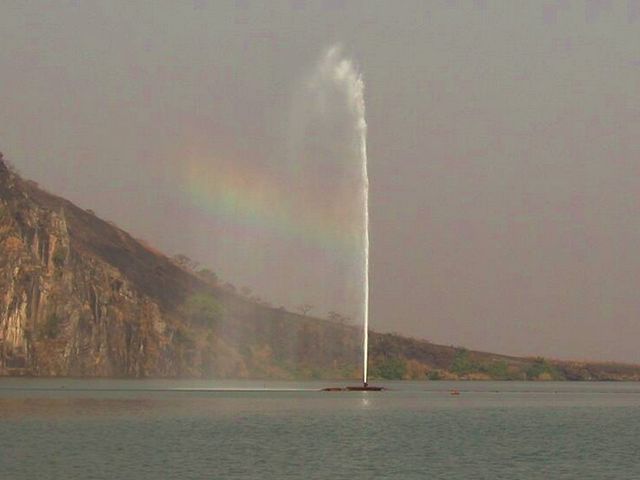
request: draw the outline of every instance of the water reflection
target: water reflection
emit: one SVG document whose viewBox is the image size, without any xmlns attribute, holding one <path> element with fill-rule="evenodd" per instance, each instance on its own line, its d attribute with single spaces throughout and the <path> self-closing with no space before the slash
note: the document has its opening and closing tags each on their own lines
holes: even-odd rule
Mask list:
<svg viewBox="0 0 640 480">
<path fill-rule="evenodd" d="M 73 398 L 0 398 L 0 420 L 6 420 L 17 421 L 38 418 L 45 419 L 49 418 L 58 420 L 77 417 L 100 417 L 112 415 L 125 415 L 141 416 L 162 405 L 160 401 L 147 398 Z"/>
</svg>

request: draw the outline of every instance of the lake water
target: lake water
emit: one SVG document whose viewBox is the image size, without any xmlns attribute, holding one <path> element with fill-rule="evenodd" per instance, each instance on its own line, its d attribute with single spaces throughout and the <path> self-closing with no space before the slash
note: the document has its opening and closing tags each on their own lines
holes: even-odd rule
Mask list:
<svg viewBox="0 0 640 480">
<path fill-rule="evenodd" d="M 640 479 L 640 385 L 635 383 L 410 382 L 386 383 L 391 390 L 383 392 L 334 393 L 313 391 L 328 384 L 324 383 L 71 380 L 11 379 L 0 379 L 0 479 L 11 479 L 372 479 Z M 207 391 L 211 388 L 248 389 L 236 391 Z M 450 389 L 459 389 L 460 396 L 450 396 Z M 267 387 L 278 391 L 250 391 Z"/>
</svg>

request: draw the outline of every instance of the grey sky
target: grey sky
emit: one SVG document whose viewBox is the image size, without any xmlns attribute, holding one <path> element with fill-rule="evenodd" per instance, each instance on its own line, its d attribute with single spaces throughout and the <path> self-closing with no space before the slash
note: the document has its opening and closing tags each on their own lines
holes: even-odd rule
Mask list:
<svg viewBox="0 0 640 480">
<path fill-rule="evenodd" d="M 357 63 L 365 78 L 370 157 L 372 242 L 372 327 L 442 342 L 507 353 L 640 362 L 640 297 L 637 293 L 640 278 L 640 154 L 640 1 L 440 2 L 323 1 L 237 2 L 120 2 L 1 2 L 0 7 L 0 147 L 25 175 L 171 253 L 183 252 L 211 266 L 237 285 L 247 284 L 275 304 L 315 303 L 320 314 L 332 307 L 350 309 L 340 292 L 345 282 L 317 285 L 302 269 L 314 271 L 326 264 L 320 254 L 307 264 L 305 250 L 277 244 L 279 236 L 254 236 L 244 244 L 238 232 L 227 234 L 216 210 L 199 209 L 185 193 L 184 173 L 187 156 L 207 159 L 209 167 L 286 185 L 292 130 L 292 106 L 301 85 L 325 49 L 338 42 Z M 307 162 L 302 173 L 314 179 L 313 163 Z"/>
</svg>

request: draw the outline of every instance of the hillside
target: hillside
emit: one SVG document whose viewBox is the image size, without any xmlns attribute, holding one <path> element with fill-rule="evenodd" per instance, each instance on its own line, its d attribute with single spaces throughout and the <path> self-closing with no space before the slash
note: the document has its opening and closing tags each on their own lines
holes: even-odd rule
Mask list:
<svg viewBox="0 0 640 480">
<path fill-rule="evenodd" d="M 359 378 L 362 336 L 358 328 L 327 320 L 300 315 L 260 304 L 181 266 L 110 223 L 64 199 L 48 193 L 12 171 L 0 157 L 0 375 L 146 377 L 257 378 Z M 425 379 L 547 379 L 640 380 L 640 367 L 631 365 L 564 362 L 503 356 L 438 345 L 397 335 L 370 333 L 371 377 Z"/>
</svg>

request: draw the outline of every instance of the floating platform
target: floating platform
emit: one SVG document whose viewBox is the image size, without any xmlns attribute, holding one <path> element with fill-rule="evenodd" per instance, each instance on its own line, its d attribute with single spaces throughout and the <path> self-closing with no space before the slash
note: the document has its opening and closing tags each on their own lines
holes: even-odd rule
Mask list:
<svg viewBox="0 0 640 480">
<path fill-rule="evenodd" d="M 364 386 L 347 386 L 346 389 L 348 391 L 380 391 L 384 390 L 384 387 L 374 386 L 362 385 Z"/>
<path fill-rule="evenodd" d="M 364 385 L 357 386 L 337 387 L 327 387 L 322 389 L 321 391 L 334 392 L 342 392 L 346 391 L 350 392 L 365 391 L 382 391 L 386 389 L 384 387 Z"/>
</svg>

